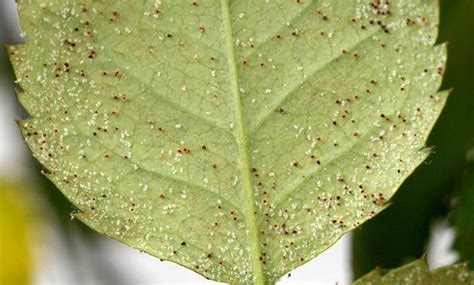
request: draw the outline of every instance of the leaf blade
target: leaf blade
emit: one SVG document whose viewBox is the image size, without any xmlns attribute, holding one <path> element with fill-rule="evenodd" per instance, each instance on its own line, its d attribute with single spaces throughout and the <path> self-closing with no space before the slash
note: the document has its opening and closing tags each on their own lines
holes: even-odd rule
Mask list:
<svg viewBox="0 0 474 285">
<path fill-rule="evenodd" d="M 348 231 L 384 209 L 398 186 L 428 154 L 424 142 L 445 101 L 447 92 L 437 93 L 445 60 L 444 46 L 433 47 L 437 24 L 436 5 L 433 1 L 406 2 L 388 7 L 386 3 L 373 7 L 356 2 L 337 1 L 315 2 L 256 2 L 257 8 L 244 1 L 200 1 L 177 5 L 170 2 L 135 4 L 127 2 L 98 1 L 40 4 L 25 0 L 20 2 L 20 15 L 30 44 L 10 48 L 17 76 L 24 90 L 19 99 L 33 118 L 21 122 L 20 127 L 33 153 L 50 172 L 49 177 L 81 211 L 78 217 L 94 229 L 161 258 L 177 262 L 215 280 L 246 284 L 272 283 L 285 273 L 315 257 Z"/>
</svg>

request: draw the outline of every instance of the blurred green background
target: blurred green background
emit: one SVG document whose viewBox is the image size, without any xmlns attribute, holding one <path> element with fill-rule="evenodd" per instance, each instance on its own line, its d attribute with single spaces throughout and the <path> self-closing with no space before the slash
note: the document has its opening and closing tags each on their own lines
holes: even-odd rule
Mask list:
<svg viewBox="0 0 474 285">
<path fill-rule="evenodd" d="M 474 74 L 474 0 L 441 0 L 441 21 L 438 43 L 448 42 L 448 63 L 442 89 L 453 89 L 446 106 L 428 141 L 428 146 L 434 146 L 434 152 L 403 185 L 394 197 L 392 206 L 353 232 L 352 240 L 352 267 L 354 280 L 376 267 L 391 268 L 396 267 L 418 258 L 427 252 L 428 243 L 432 240 L 433 225 L 442 221 L 456 232 L 453 246 L 461 260 L 473 260 L 474 250 Z M 100 236 L 79 223 L 70 223 L 70 214 L 75 209 L 49 181 L 40 174 L 41 167 L 27 154 L 19 157 L 23 173 L 13 180 L 8 170 L 0 172 L 0 203 L 2 207 L 0 213 L 0 284 L 29 284 L 29 273 L 33 261 L 28 250 L 28 238 L 35 237 L 35 228 L 37 201 L 42 201 L 51 211 L 58 224 L 72 263 L 89 262 L 98 284 L 127 284 L 124 273 L 112 266 L 108 266 L 105 260 L 100 258 L 83 260 L 76 258 L 80 253 L 73 237 L 78 235 L 92 248 L 99 248 Z M 0 0 L 0 42 L 12 44 L 22 43 L 17 26 L 5 4 L 7 0 Z M 0 47 L 0 79 L 7 83 L 7 88 L 14 88 L 12 71 L 4 49 Z M 0 91 L 0 104 L 17 117 L 27 116 L 10 93 Z M 19 135 L 1 129 L 1 136 Z M 78 284 L 86 284 L 84 276 L 77 275 Z M 20 177 L 28 177 L 27 183 Z M 474 261 L 470 267 L 474 269 Z"/>
</svg>

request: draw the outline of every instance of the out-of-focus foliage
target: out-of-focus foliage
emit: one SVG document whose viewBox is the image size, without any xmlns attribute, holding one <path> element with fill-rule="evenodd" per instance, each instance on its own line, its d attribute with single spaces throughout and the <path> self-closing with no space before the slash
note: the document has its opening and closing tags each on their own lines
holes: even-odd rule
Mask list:
<svg viewBox="0 0 474 285">
<path fill-rule="evenodd" d="M 457 198 L 457 202 L 454 209 L 453 221 L 456 231 L 456 236 L 455 247 L 461 255 L 461 260 L 470 260 L 470 268 L 474 270 L 474 148 L 467 153 L 467 162 L 463 187 Z"/>
<path fill-rule="evenodd" d="M 474 82 L 472 69 L 474 65 L 474 58 L 472 54 L 474 50 L 474 0 L 441 0 L 441 24 L 438 42 L 448 42 L 448 65 L 442 89 L 453 88 L 452 93 L 443 112 L 428 141 L 428 145 L 434 146 L 433 153 L 424 165 L 420 166 L 407 180 L 394 197 L 392 206 L 354 232 L 353 247 L 353 268 L 355 277 L 359 277 L 378 265 L 387 268 L 398 267 L 406 262 L 417 258 L 423 254 L 429 237 L 430 225 L 435 218 L 445 216 L 448 209 L 449 197 L 454 195 L 454 190 L 458 188 L 461 178 L 465 151 L 474 140 L 474 129 L 472 125 L 474 118 Z"/>
<path fill-rule="evenodd" d="M 0 1 L 0 79 L 8 79 L 13 78 L 10 67 L 8 57 L 5 56 L 5 49 L 3 48 L 3 44 L 10 43 L 10 44 L 20 42 L 20 40 L 15 28 L 16 28 L 15 21 L 11 20 L 14 18 L 8 8 L 9 5 L 12 5 L 13 1 Z M 0 96 L 4 96 L 6 94 L 0 94 Z"/>
<path fill-rule="evenodd" d="M 474 273 L 468 271 L 467 264 L 461 263 L 443 267 L 430 271 L 425 259 L 423 258 L 396 269 L 388 270 L 376 269 L 353 283 L 353 285 L 474 285 Z"/>
<path fill-rule="evenodd" d="M 0 285 L 17 285 L 28 284 L 30 276 L 31 262 L 32 264 L 31 243 L 35 235 L 34 228 L 35 219 L 33 218 L 30 200 L 26 195 L 24 186 L 20 184 L 7 182 L 3 179 L 0 179 L 0 274 Z"/>
</svg>

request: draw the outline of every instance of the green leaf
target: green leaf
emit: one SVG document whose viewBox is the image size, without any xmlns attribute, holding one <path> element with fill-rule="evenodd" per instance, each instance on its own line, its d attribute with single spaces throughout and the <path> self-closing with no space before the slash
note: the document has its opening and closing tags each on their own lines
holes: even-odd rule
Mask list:
<svg viewBox="0 0 474 285">
<path fill-rule="evenodd" d="M 398 267 L 411 260 L 415 260 L 424 253 L 430 234 L 430 226 L 434 220 L 446 217 L 449 209 L 449 200 L 458 188 L 462 177 L 466 151 L 470 146 L 474 146 L 474 129 L 471 124 L 474 120 L 474 104 L 472 70 L 474 59 L 471 54 L 474 49 L 474 41 L 467 41 L 465 35 L 474 34 L 474 22 L 471 17 L 474 13 L 474 1 L 468 0 L 443 0 L 441 4 L 441 15 L 438 42 L 449 42 L 448 49 L 449 54 L 442 88 L 452 88 L 453 90 L 437 123 L 430 135 L 427 144 L 434 147 L 435 153 L 406 180 L 393 198 L 393 205 L 374 219 L 370 221 L 354 232 L 352 249 L 353 253 L 352 262 L 354 276 L 360 277 L 377 266 L 388 268 Z"/>
<path fill-rule="evenodd" d="M 398 284 L 409 285 L 443 285 L 447 284 L 454 285 L 470 285 L 474 284 L 474 273 L 469 272 L 467 264 L 461 263 L 438 268 L 430 272 L 430 270 L 424 258 L 422 258 L 399 268 L 387 271 L 385 270 L 376 269 L 353 283 L 355 285 L 380 285 L 387 284 L 394 285 Z"/>
<path fill-rule="evenodd" d="M 456 231 L 456 238 L 454 246 L 456 250 L 460 253 L 462 259 L 470 262 L 470 268 L 474 269 L 472 262 L 474 262 L 474 216 L 473 212 L 474 202 L 474 148 L 467 153 L 467 159 L 464 182 L 463 188 L 458 195 L 456 204 L 454 210 L 452 221 Z"/>
<path fill-rule="evenodd" d="M 448 92 L 437 93 L 446 58 L 445 46 L 434 46 L 438 22 L 437 2 L 432 0 L 362 3 L 358 1 L 185 1 L 47 1 L 19 1 L 20 19 L 28 44 L 9 48 L 17 79 L 23 90 L 18 97 L 32 118 L 19 122 L 22 132 L 35 157 L 47 168 L 49 177 L 80 211 L 76 216 L 95 230 L 162 259 L 174 261 L 212 279 L 237 284 L 272 284 L 285 273 L 317 256 L 343 235 L 387 207 L 387 202 L 402 182 L 429 153 L 424 142 L 443 106 Z"/>
</svg>

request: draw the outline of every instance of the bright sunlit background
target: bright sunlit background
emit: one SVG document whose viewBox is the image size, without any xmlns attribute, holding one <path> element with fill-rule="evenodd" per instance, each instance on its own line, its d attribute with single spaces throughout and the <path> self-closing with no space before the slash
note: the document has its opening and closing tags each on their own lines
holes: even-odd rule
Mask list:
<svg viewBox="0 0 474 285">
<path fill-rule="evenodd" d="M 19 105 L 14 94 L 14 79 L 4 49 L 0 47 L 0 192 L 0 204 L 4 208 L 0 212 L 0 284 L 11 285 L 24 283 L 37 285 L 58 284 L 72 285 L 87 284 L 175 284 L 179 283 L 206 284 L 214 284 L 193 272 L 170 262 L 164 262 L 91 231 L 77 221 L 71 220 L 68 214 L 74 209 L 45 178 L 40 175 L 41 168 L 34 162 L 18 131 L 15 118 L 27 116 Z M 351 233 L 340 239 L 338 243 L 317 258 L 291 273 L 291 277 L 282 278 L 282 284 L 350 284 L 353 278 L 352 267 Z M 407 250 L 407 254 L 398 256 L 394 264 L 419 257 L 426 251 L 430 267 L 436 267 L 452 263 L 459 258 L 457 253 L 451 249 L 456 234 L 442 213 L 429 218 L 419 229 L 423 232 L 422 228 L 428 229 L 421 245 L 414 251 Z M 16 14 L 14 0 L 0 0 L 0 43 L 17 44 L 24 42 L 20 35 Z M 391 243 L 386 243 L 387 253 L 375 249 L 371 251 L 371 245 L 364 244 L 364 228 L 355 234 L 363 236 L 358 238 L 356 245 L 361 244 L 354 252 L 359 260 L 367 259 L 364 252 L 371 257 L 366 267 L 373 268 L 372 263 L 377 262 L 372 256 L 390 255 Z M 413 230 L 403 231 L 396 242 L 403 243 L 418 234 L 416 224 Z M 456 8 L 469 1 L 458 0 L 451 3 L 454 8 L 445 8 L 451 12 L 450 17 L 455 17 Z M 440 144 L 440 152 L 443 156 L 442 140 L 434 138 L 432 144 Z M 412 212 L 413 216 L 431 209 L 420 205 L 418 213 Z M 391 207 L 404 207 L 401 198 Z M 461 87 L 459 93 L 455 95 L 461 98 L 468 96 L 462 94 L 465 87 Z M 430 171 L 430 162 L 422 166 L 424 172 Z M 389 232 L 394 229 L 387 221 L 387 227 L 383 230 Z M 450 99 L 451 109 L 445 113 L 453 112 L 454 99 Z M 443 114 L 442 120 L 449 121 L 448 114 Z M 402 190 L 403 194 L 420 189 Z M 379 265 L 393 266 L 390 261 Z M 452 40 L 453 50 L 458 42 Z M 377 260 L 391 260 L 388 256 Z M 471 110 L 473 109 L 471 92 L 470 97 Z M 471 39 L 466 45 L 473 47 Z M 447 128 L 436 131 L 441 134 Z M 450 85 L 458 83 L 453 79 Z M 433 159 L 433 168 L 437 159 Z M 461 139 L 454 135 L 453 139 Z M 359 276 L 361 271 L 355 271 Z M 373 225 L 367 225 L 367 229 Z"/>
</svg>

